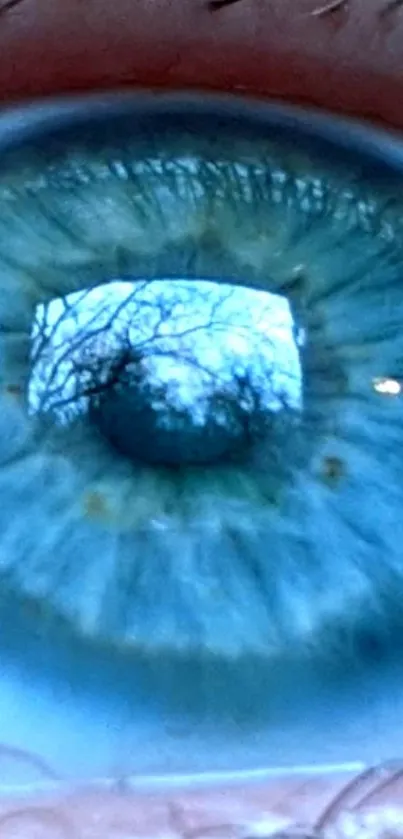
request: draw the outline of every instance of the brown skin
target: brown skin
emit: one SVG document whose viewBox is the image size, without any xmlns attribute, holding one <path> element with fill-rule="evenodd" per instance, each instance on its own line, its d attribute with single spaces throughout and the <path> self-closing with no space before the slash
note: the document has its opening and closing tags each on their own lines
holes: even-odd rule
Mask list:
<svg viewBox="0 0 403 839">
<path fill-rule="evenodd" d="M 0 0 L 0 96 L 5 103 L 70 92 L 121 87 L 189 88 L 229 90 L 318 106 L 336 112 L 351 113 L 403 129 L 403 0 L 344 0 L 329 2 L 314 0 L 207 0 Z M 282 782 L 283 795 L 266 790 L 266 804 L 282 802 L 282 811 L 288 814 L 291 797 L 295 802 L 291 810 L 294 816 L 317 818 L 325 805 L 345 781 L 335 777 L 325 793 L 317 781 L 315 793 L 311 780 L 293 793 L 294 782 Z M 87 817 L 85 794 L 74 809 L 74 827 L 84 829 Z M 15 812 L 10 822 L 16 827 L 16 808 L 28 806 L 28 800 L 8 804 L 3 796 L 1 814 Z M 122 801 L 113 803 L 104 791 L 99 799 L 110 812 L 122 813 Z M 108 838 L 108 817 L 101 821 Z M 22 836 L 27 826 L 22 815 Z M 127 804 L 131 797 L 123 791 Z"/>
</svg>

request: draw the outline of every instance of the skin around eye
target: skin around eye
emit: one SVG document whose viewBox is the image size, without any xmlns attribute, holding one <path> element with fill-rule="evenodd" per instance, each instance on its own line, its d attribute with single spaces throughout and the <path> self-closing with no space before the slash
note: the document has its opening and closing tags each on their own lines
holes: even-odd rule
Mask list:
<svg viewBox="0 0 403 839">
<path fill-rule="evenodd" d="M 0 97 L 5 101 L 98 88 L 131 87 L 212 88 L 258 94 L 360 115 L 402 128 L 403 58 L 403 11 L 396 5 L 388 11 L 386 0 L 351 0 L 338 9 L 320 14 L 321 0 L 242 0 L 212 12 L 202 0 L 155 0 L 115 0 L 114 4 L 103 0 L 57 0 L 20 0 L 0 5 Z M 37 823 L 38 836 L 66 836 L 72 825 L 79 830 L 92 819 L 95 810 L 109 839 L 113 836 L 112 822 L 117 832 L 134 825 L 132 814 L 121 810 L 125 792 L 123 783 L 113 802 L 106 793 L 98 797 L 98 811 L 90 798 L 80 800 L 71 821 L 75 798 L 68 804 L 57 799 L 59 814 L 55 814 L 55 799 L 42 798 Z M 313 793 L 311 782 L 301 778 L 273 791 L 266 801 L 279 802 L 281 814 L 306 819 L 322 811 L 347 780 L 343 777 L 322 784 L 322 791 Z M 23 798 L 2 802 L 1 828 L 3 836 L 28 835 L 34 821 L 28 807 L 39 802 Z M 177 833 L 184 833 L 194 809 L 182 796 L 182 810 L 175 809 L 175 796 L 166 810 Z M 210 826 L 230 819 L 228 797 L 228 811 L 212 817 L 212 797 L 196 804 Z M 102 807 L 110 807 L 103 819 Z M 395 800 L 400 792 L 394 787 Z"/>
<path fill-rule="evenodd" d="M 173 88 L 192 87 L 251 92 L 361 115 L 403 127 L 402 101 L 403 81 L 401 70 L 403 34 L 403 7 L 395 0 L 348 0 L 331 4 L 323 0 L 239 0 L 213 10 L 207 0 L 135 0 L 118 0 L 112 4 L 107 0 L 66 0 L 62 3 L 51 0 L 3 0 L 0 9 L 0 95 L 5 100 L 97 88 L 144 86 Z"/>
</svg>

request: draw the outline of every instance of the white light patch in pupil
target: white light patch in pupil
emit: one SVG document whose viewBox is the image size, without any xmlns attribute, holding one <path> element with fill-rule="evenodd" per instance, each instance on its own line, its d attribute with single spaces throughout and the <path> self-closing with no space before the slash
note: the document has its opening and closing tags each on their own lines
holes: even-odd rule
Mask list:
<svg viewBox="0 0 403 839">
<path fill-rule="evenodd" d="M 240 408 L 245 416 L 251 416 L 258 404 L 260 412 L 277 412 L 283 408 L 300 410 L 302 399 L 301 371 L 298 346 L 303 343 L 303 331 L 296 328 L 287 300 L 283 297 L 242 287 L 204 281 L 164 280 L 145 280 L 133 282 L 114 281 L 38 305 L 32 332 L 32 370 L 29 389 L 29 408 L 31 413 L 49 414 L 60 424 L 67 425 L 86 412 L 94 392 L 107 393 L 109 379 L 115 382 L 120 378 L 111 374 L 111 362 L 127 348 L 130 359 L 120 369 L 139 389 L 146 387 L 161 429 L 177 424 L 179 429 L 190 423 L 193 427 L 208 428 L 208 415 L 215 414 L 215 430 L 238 423 Z"/>
</svg>

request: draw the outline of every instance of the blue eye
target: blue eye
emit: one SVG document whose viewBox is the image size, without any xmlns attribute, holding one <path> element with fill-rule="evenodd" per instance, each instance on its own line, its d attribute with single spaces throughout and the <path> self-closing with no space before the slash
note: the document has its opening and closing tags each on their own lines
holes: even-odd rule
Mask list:
<svg viewBox="0 0 403 839">
<path fill-rule="evenodd" d="M 1 606 L 6 627 L 1 643 L 4 660 L 23 660 L 23 648 L 34 669 L 53 670 L 80 696 L 97 685 L 97 703 L 107 694 L 131 708 L 138 702 L 220 727 L 231 718 L 249 727 L 266 724 L 283 690 L 302 672 L 326 685 L 383 663 L 399 645 L 402 631 L 402 418 L 402 154 L 399 142 L 356 126 L 289 109 L 228 98 L 117 96 L 68 101 L 4 114 L 0 121 L 0 321 L 1 325 L 0 544 Z"/>
</svg>

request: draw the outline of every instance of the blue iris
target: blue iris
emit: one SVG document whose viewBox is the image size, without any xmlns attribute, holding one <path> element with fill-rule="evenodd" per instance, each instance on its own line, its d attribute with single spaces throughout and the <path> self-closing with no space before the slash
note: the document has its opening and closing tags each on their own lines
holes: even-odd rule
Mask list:
<svg viewBox="0 0 403 839">
<path fill-rule="evenodd" d="M 0 570 L 4 592 L 46 613 L 56 635 L 61 627 L 85 648 L 148 664 L 162 694 L 180 668 L 185 675 L 175 683 L 179 695 L 186 681 L 203 681 L 209 702 L 222 704 L 215 682 L 217 670 L 235 681 L 247 661 L 266 690 L 282 662 L 312 660 L 338 670 L 385 648 L 403 632 L 401 543 L 403 408 L 400 392 L 402 347 L 402 153 L 399 145 L 364 130 L 278 107 L 218 98 L 135 96 L 51 106 L 40 113 L 29 111 L 22 127 L 11 116 L 0 121 L 0 266 L 2 422 L 0 439 L 1 549 Z M 185 282 L 188 307 L 182 317 L 190 319 L 200 312 L 201 280 L 222 291 L 248 289 L 287 301 L 290 335 L 274 353 L 277 369 L 288 351 L 293 357 L 294 390 L 278 385 L 266 396 L 269 365 L 257 374 L 237 369 L 214 386 L 205 382 L 192 404 L 172 393 L 173 365 L 162 379 L 152 375 L 153 356 L 167 352 L 165 332 L 152 349 L 130 334 L 134 321 L 127 321 L 125 335 L 87 352 L 88 336 L 98 332 L 97 320 L 66 333 L 55 353 L 55 319 L 49 306 L 56 301 L 61 325 L 72 320 L 72 301 L 119 281 L 137 288 L 164 282 Z M 201 354 L 206 366 L 214 340 Z M 189 365 L 189 346 L 182 353 L 182 366 Z M 77 357 L 77 334 L 85 353 Z"/>
</svg>

